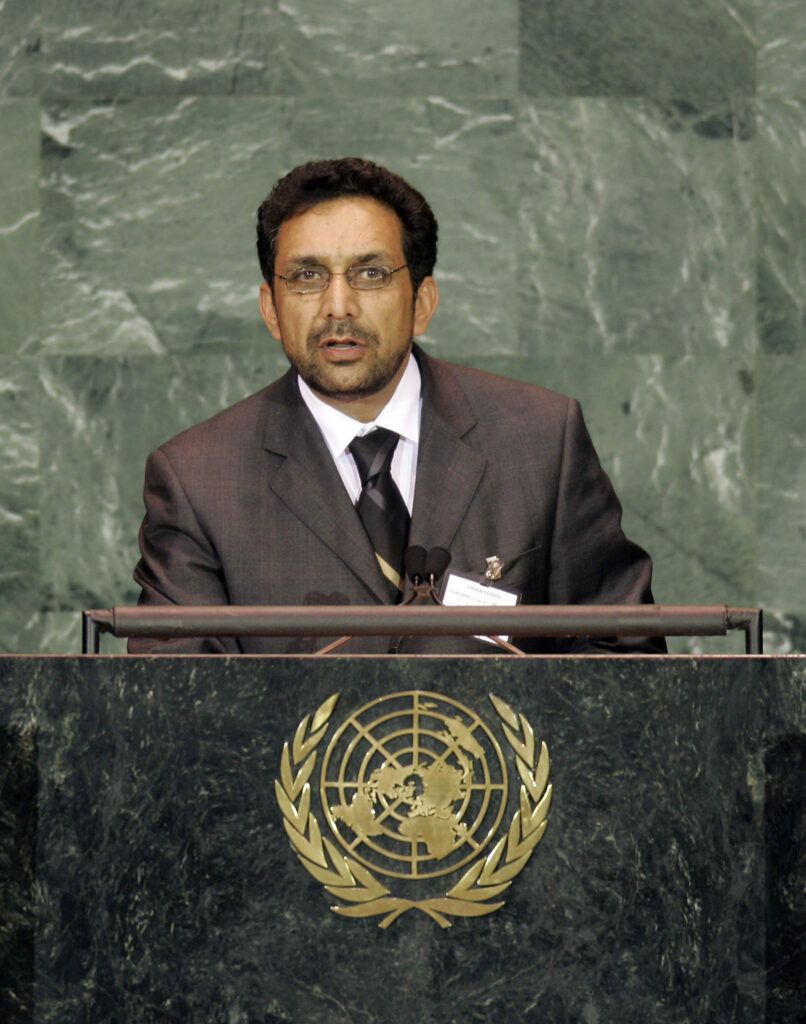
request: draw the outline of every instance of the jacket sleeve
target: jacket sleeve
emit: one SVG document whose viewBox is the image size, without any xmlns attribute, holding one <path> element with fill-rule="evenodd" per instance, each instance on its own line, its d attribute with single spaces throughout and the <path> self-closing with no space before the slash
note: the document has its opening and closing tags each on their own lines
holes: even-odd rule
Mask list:
<svg viewBox="0 0 806 1024">
<path fill-rule="evenodd" d="M 651 590 L 652 565 L 648 554 L 624 535 L 621 527 L 622 509 L 611 483 L 600 463 L 585 425 L 579 403 L 570 399 L 566 418 L 562 458 L 551 547 L 550 600 L 552 604 L 641 604 L 654 602 Z M 570 652 L 595 651 L 622 653 L 663 653 L 667 648 L 662 638 L 613 637 L 599 640 L 576 640 L 567 648 Z"/>
<path fill-rule="evenodd" d="M 192 605 L 225 605 L 230 603 L 220 562 L 211 539 L 204 530 L 168 455 L 161 449 L 148 456 L 145 473 L 144 498 L 146 513 L 139 534 L 141 557 L 134 571 L 134 580 L 141 588 L 139 606 Z M 237 653 L 240 648 L 235 639 L 203 638 L 173 639 L 129 638 L 128 653 Z"/>
</svg>

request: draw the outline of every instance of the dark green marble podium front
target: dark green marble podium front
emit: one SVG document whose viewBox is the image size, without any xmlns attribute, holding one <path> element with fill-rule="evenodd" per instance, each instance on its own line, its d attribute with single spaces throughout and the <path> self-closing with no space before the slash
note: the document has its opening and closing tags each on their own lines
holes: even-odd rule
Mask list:
<svg viewBox="0 0 806 1024">
<path fill-rule="evenodd" d="M 803 771 L 806 746 L 806 658 L 239 658 L 16 658 L 0 659 L 0 768 L 3 781 L 0 823 L 0 968 L 3 972 L 0 1017 L 8 1022 L 197 1022 L 201 1024 L 507 1022 L 751 1022 L 794 1020 L 804 1004 L 803 861 L 792 830 L 804 829 Z M 504 895 L 502 909 L 478 918 L 455 916 L 447 929 L 414 908 L 381 929 L 378 916 L 355 920 L 333 914 L 334 897 L 302 867 L 290 844 L 274 791 L 284 743 L 328 695 L 340 694 L 329 728 L 372 699 L 417 689 L 443 694 L 496 723 L 488 693 L 496 694 L 525 716 L 551 752 L 553 797 L 546 834 Z M 515 805 L 513 785 L 504 830 Z"/>
</svg>

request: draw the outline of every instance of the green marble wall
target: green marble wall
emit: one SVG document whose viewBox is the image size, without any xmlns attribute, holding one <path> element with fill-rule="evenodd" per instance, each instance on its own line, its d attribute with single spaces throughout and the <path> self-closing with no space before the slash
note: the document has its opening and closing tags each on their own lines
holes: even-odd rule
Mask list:
<svg viewBox="0 0 806 1024">
<path fill-rule="evenodd" d="M 305 158 L 356 153 L 387 163 L 426 191 L 441 221 L 441 308 L 425 342 L 436 354 L 541 383 L 581 398 L 598 448 L 624 502 L 626 528 L 655 558 L 658 601 L 764 606 L 769 651 L 806 651 L 806 202 L 806 9 L 801 0 L 518 0 L 424 2 L 153 0 L 131 3 L 0 0 L 0 651 L 68 652 L 79 649 L 78 609 L 132 602 L 143 461 L 151 446 L 277 376 L 284 361 L 258 317 L 253 211 L 277 176 Z M 673 650 L 740 650 L 738 639 L 672 643 Z"/>
</svg>

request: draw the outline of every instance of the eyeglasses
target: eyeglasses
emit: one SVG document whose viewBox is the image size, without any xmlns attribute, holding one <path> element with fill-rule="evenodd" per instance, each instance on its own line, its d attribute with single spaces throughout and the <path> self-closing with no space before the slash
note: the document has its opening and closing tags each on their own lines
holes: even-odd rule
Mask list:
<svg viewBox="0 0 806 1024">
<path fill-rule="evenodd" d="M 349 286 L 358 291 L 380 290 L 389 286 L 394 274 L 407 267 L 406 263 L 393 269 L 381 265 L 371 264 L 350 267 L 344 272 L 331 272 L 327 267 L 316 265 L 307 265 L 299 267 L 286 276 L 278 274 L 273 275 L 286 282 L 288 291 L 299 294 L 307 294 L 327 291 L 333 276 L 344 276 Z"/>
</svg>

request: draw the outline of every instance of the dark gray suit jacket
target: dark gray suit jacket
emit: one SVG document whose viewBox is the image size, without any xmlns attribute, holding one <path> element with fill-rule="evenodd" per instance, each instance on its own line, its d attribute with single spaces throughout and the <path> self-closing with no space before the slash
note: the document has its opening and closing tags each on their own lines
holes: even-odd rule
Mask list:
<svg viewBox="0 0 806 1024">
<path fill-rule="evenodd" d="M 171 440 L 149 456 L 145 480 L 146 515 L 140 533 L 141 558 L 133 576 L 142 589 L 141 604 L 267 605 L 380 604 L 388 600 L 376 558 L 315 422 L 301 399 L 293 370 L 282 379 Z M 505 562 L 500 587 L 520 592 L 522 604 L 650 603 L 651 559 L 624 536 L 620 526 L 621 507 L 590 442 L 577 402 L 545 389 L 432 359 L 415 347 L 422 375 L 423 410 L 410 543 L 450 550 L 451 569 L 483 579 L 487 556 L 497 555 Z M 185 641 L 168 644 L 130 641 L 129 651 L 191 651 L 273 653 L 315 651 L 331 637 Z M 401 641 L 400 652 L 490 652 L 491 646 L 471 638 L 412 638 Z M 382 638 L 355 638 L 342 652 L 386 653 L 390 642 Z M 519 639 L 516 644 L 529 651 L 569 650 L 569 643 Z M 659 650 L 663 645 L 630 641 L 620 649 Z M 613 644 L 576 643 L 571 650 L 613 648 Z"/>
</svg>

